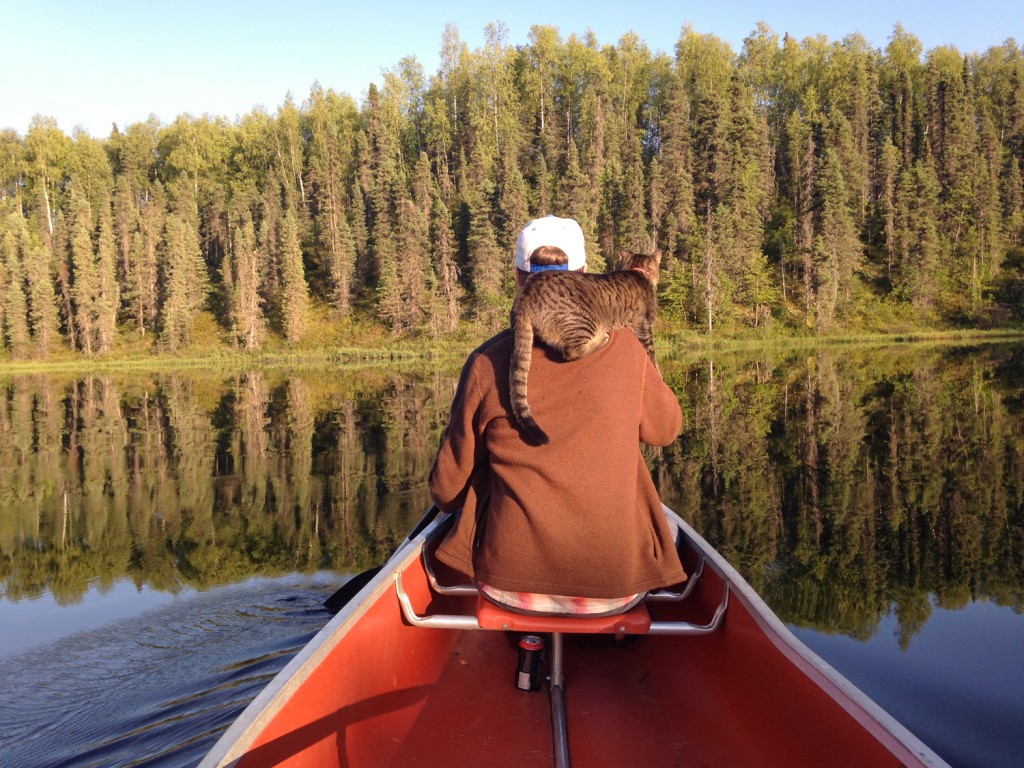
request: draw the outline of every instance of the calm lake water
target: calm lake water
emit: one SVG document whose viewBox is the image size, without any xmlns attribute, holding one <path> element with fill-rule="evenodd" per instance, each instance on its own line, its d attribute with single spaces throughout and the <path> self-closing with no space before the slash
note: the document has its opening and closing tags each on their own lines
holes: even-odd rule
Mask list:
<svg viewBox="0 0 1024 768">
<path fill-rule="evenodd" d="M 1 766 L 193 766 L 252 697 L 329 618 L 321 602 L 350 575 L 385 559 L 429 505 L 425 483 L 455 389 L 459 363 L 435 367 L 173 373 L 81 377 L 54 375 L 0 376 L 0 738 Z M 799 637 L 955 766 L 1017 766 L 1024 751 L 1024 411 L 1024 346 L 992 344 L 973 348 L 910 345 L 662 358 L 665 376 L 678 394 L 688 421 L 677 444 L 646 454 L 664 500 L 728 557 Z"/>
</svg>

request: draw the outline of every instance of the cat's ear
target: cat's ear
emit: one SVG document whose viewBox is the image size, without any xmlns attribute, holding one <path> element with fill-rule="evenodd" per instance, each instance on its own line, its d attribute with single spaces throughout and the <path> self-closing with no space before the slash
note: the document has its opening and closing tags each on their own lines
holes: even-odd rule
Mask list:
<svg viewBox="0 0 1024 768">
<path fill-rule="evenodd" d="M 627 267 L 633 257 L 633 254 L 625 250 L 618 250 L 618 268 L 623 269 Z"/>
<path fill-rule="evenodd" d="M 652 255 L 655 265 L 660 266 L 662 258 L 662 249 L 656 249 Z"/>
</svg>

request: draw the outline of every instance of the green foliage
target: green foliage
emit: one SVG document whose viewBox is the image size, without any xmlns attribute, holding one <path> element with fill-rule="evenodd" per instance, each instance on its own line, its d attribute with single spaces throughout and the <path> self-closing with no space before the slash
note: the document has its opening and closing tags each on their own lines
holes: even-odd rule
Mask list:
<svg viewBox="0 0 1024 768">
<path fill-rule="evenodd" d="M 27 320 L 27 303 L 24 287 L 25 278 L 19 237 L 10 225 L 11 221 L 9 216 L 0 243 L 0 328 L 5 345 L 15 357 L 21 357 L 27 354 L 30 342 L 29 330 Z M 13 223 L 20 224 L 16 216 Z"/>
<path fill-rule="evenodd" d="M 232 327 L 236 340 L 247 352 L 259 349 L 265 338 L 267 325 L 260 294 L 259 255 L 256 248 L 256 240 L 253 222 L 249 219 L 236 229 L 233 241 L 233 253 L 225 258 L 225 269 L 229 272 L 225 280 L 230 286 L 229 306 Z"/>
<path fill-rule="evenodd" d="M 167 218 L 164 241 L 164 282 L 166 293 L 162 314 L 162 339 L 171 352 L 190 343 L 194 319 L 205 302 L 208 290 L 205 268 L 201 255 L 198 235 L 188 218 L 172 213 Z"/>
<path fill-rule="evenodd" d="M 282 302 L 284 333 L 286 339 L 290 342 L 298 341 L 304 334 L 306 327 L 306 316 L 309 299 L 298 233 L 298 224 L 294 212 L 290 209 L 285 216 L 281 233 L 282 275 Z"/>
<path fill-rule="evenodd" d="M 488 24 L 483 47 L 470 51 L 452 24 L 443 33 L 439 70 L 431 75 L 411 56 L 385 71 L 382 86 L 371 84 L 362 103 L 315 84 L 301 105 L 289 94 L 273 114 L 259 109 L 235 121 L 183 114 L 164 126 L 153 117 L 98 141 L 79 131 L 69 139 L 50 118 L 35 118 L 24 136 L 0 131 L 0 205 L 25 223 L 15 227 L 18 257 L 2 268 L 4 347 L 21 355 L 50 355 L 61 345 L 93 355 L 141 345 L 188 346 L 190 315 L 206 307 L 232 340 L 251 352 L 282 341 L 301 345 L 310 306 L 332 306 L 339 330 L 383 322 L 396 337 L 457 335 L 460 320 L 499 327 L 514 287 L 510 257 L 518 229 L 531 217 L 551 213 L 577 217 L 587 238 L 589 270 L 603 272 L 621 249 L 664 251 L 663 311 L 679 327 L 732 334 L 768 327 L 799 334 L 884 327 L 887 317 L 920 327 L 986 327 L 1019 320 L 1018 260 L 1007 257 L 1024 243 L 1024 59 L 1013 39 L 968 56 L 947 45 L 925 52 L 919 40 L 897 24 L 884 50 L 872 49 L 862 36 L 782 38 L 762 22 L 735 53 L 725 41 L 685 26 L 671 56 L 653 52 L 634 33 L 602 46 L 592 34 L 562 38 L 556 27 L 533 26 L 524 45 L 510 41 L 504 24 Z"/>
</svg>

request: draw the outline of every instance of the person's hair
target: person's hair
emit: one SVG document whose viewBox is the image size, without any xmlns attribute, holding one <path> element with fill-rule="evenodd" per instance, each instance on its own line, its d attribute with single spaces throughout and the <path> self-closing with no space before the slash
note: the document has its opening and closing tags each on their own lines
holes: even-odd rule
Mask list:
<svg viewBox="0 0 1024 768">
<path fill-rule="evenodd" d="M 546 266 L 559 265 L 568 263 L 568 256 L 560 247 L 544 245 L 537 248 L 531 253 L 529 261 L 531 265 Z"/>
</svg>

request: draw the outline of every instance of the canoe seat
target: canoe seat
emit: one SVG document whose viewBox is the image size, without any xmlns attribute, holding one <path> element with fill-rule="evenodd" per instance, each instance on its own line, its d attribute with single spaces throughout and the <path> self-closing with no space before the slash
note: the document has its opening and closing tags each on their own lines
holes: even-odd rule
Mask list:
<svg viewBox="0 0 1024 768">
<path fill-rule="evenodd" d="M 708 624 L 695 624 L 684 621 L 653 621 L 644 603 L 663 600 L 678 601 L 688 598 L 701 579 L 704 563 L 702 558 L 686 583 L 686 589 L 679 593 L 662 590 L 649 593 L 643 600 L 622 613 L 599 617 L 587 616 L 550 616 L 525 614 L 501 607 L 483 597 L 474 584 L 444 585 L 439 582 L 434 572 L 429 546 L 423 546 L 420 562 L 427 589 L 431 594 L 475 598 L 473 612 L 453 614 L 434 613 L 418 614 L 404 588 L 401 572 L 396 575 L 396 590 L 404 618 L 413 626 L 470 630 L 498 630 L 547 633 L 586 634 L 608 633 L 621 637 L 628 634 L 679 635 L 703 635 L 713 633 L 719 628 L 727 609 L 729 594 L 728 583 L 724 584 L 720 602 Z"/>
<path fill-rule="evenodd" d="M 476 606 L 476 619 L 481 629 L 546 633 L 554 632 L 595 634 L 602 633 L 614 634 L 620 637 L 627 634 L 648 634 L 652 623 L 650 614 L 642 601 L 622 613 L 599 617 L 583 616 L 562 617 L 558 616 L 529 615 L 507 610 L 480 596 Z"/>
</svg>

